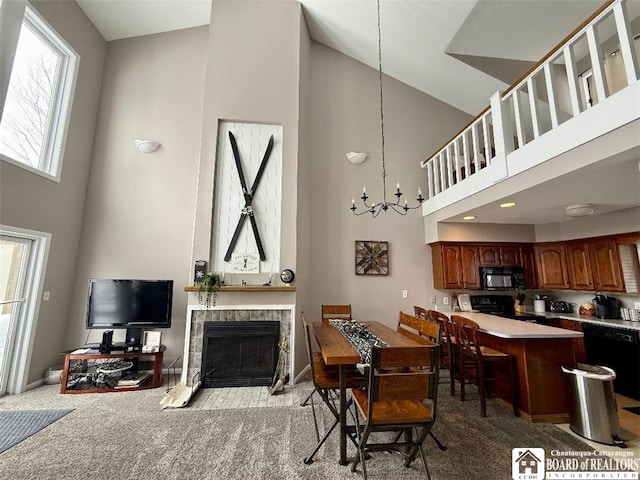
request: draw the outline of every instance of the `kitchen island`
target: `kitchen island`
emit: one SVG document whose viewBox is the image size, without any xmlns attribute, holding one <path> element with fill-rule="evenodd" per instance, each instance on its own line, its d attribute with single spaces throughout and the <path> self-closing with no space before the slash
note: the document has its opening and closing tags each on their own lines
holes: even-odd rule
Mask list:
<svg viewBox="0 0 640 480">
<path fill-rule="evenodd" d="M 584 336 L 581 332 L 568 330 L 509 319 L 487 314 L 471 312 L 456 313 L 477 322 L 480 327 L 481 342 L 513 356 L 516 364 L 520 412 L 521 416 L 533 422 L 568 423 L 573 396 L 570 377 L 561 371 L 562 366 L 574 366 L 578 360 L 574 346 L 574 340 Z"/>
</svg>

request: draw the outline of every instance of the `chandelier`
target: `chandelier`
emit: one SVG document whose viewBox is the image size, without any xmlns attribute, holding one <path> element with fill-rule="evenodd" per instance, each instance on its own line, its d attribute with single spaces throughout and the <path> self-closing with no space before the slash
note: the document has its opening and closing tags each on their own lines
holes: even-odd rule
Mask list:
<svg viewBox="0 0 640 480">
<path fill-rule="evenodd" d="M 383 192 L 381 201 L 377 203 L 374 202 L 368 203 L 369 198 L 367 194 L 366 186 L 363 186 L 361 198 L 364 208 L 359 211 L 354 198 L 352 198 L 352 204 L 350 208 L 355 215 L 361 215 L 369 213 L 375 218 L 380 212 L 391 209 L 397 213 L 404 215 L 410 210 L 419 208 L 424 201 L 421 190 L 418 189 L 417 205 L 409 206 L 407 198 L 403 203 L 401 199 L 403 195 L 400 189 L 400 185 L 399 180 L 396 184 L 396 190 L 393 195 L 397 198 L 393 202 L 387 201 L 386 173 L 385 154 L 384 119 L 383 94 L 382 65 L 381 42 L 380 11 L 380 0 L 377 0 L 377 21 L 378 43 L 379 77 L 380 105 L 381 141 L 382 175 Z"/>
</svg>

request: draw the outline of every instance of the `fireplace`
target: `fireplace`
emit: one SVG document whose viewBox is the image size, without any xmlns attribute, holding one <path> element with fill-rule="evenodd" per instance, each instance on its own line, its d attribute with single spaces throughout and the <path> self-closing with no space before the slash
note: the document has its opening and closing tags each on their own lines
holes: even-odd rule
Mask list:
<svg viewBox="0 0 640 480">
<path fill-rule="evenodd" d="M 280 321 L 214 321 L 204 322 L 202 352 L 201 380 L 203 387 L 246 386 L 271 385 L 277 365 L 279 351 Z"/>
<path fill-rule="evenodd" d="M 280 322 L 279 339 L 288 338 L 290 346 L 285 365 L 286 373 L 290 373 L 295 357 L 295 344 L 292 339 L 295 338 L 294 309 L 294 305 L 288 304 L 233 305 L 217 305 L 207 309 L 195 304 L 190 304 L 187 309 L 185 329 L 185 343 L 183 355 L 183 363 L 181 381 L 184 385 L 193 385 L 204 375 L 202 357 L 203 359 L 204 336 L 205 324 L 211 322 L 217 323 L 226 322 L 240 323 L 245 322 L 259 322 L 263 321 Z"/>
</svg>

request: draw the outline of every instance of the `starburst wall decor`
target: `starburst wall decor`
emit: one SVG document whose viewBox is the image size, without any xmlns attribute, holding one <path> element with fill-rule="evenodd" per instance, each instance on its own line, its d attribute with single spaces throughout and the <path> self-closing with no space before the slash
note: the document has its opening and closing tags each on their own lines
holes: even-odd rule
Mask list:
<svg viewBox="0 0 640 480">
<path fill-rule="evenodd" d="M 388 242 L 370 241 L 355 241 L 355 273 L 358 275 L 388 275 L 389 271 L 388 248 Z"/>
</svg>

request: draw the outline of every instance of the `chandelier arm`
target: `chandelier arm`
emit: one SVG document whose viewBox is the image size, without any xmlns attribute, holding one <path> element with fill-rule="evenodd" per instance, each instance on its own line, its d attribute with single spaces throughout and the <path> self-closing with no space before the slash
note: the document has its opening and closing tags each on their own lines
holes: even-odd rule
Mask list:
<svg viewBox="0 0 640 480">
<path fill-rule="evenodd" d="M 399 205 L 395 204 L 390 204 L 390 206 L 395 212 L 400 214 L 402 215 L 406 215 L 409 209 L 410 208 L 405 209 L 404 207 L 400 207 Z"/>
</svg>

